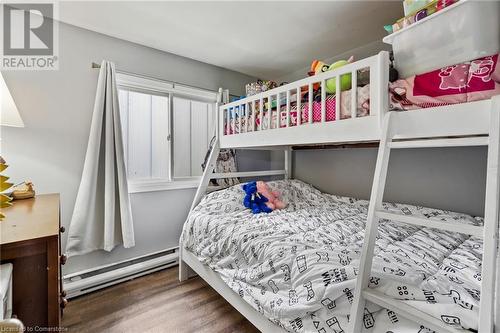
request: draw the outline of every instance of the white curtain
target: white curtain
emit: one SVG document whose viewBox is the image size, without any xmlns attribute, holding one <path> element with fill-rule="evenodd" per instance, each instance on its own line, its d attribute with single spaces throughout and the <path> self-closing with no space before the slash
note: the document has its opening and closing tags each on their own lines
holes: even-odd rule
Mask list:
<svg viewBox="0 0 500 333">
<path fill-rule="evenodd" d="M 68 256 L 81 255 L 100 249 L 110 251 L 117 245 L 122 244 L 126 248 L 135 246 L 133 223 L 127 183 L 118 97 L 115 66 L 112 62 L 103 61 L 100 70 L 89 138 L 82 176 L 70 225 L 66 250 Z"/>
</svg>

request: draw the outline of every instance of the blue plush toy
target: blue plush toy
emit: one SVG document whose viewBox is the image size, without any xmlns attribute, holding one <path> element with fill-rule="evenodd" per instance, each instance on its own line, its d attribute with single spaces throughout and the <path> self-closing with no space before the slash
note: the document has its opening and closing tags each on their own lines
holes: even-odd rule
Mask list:
<svg viewBox="0 0 500 333">
<path fill-rule="evenodd" d="M 268 213 L 273 212 L 271 208 L 267 207 L 266 203 L 268 199 L 259 193 L 257 191 L 257 186 L 255 181 L 243 185 L 242 187 L 246 194 L 243 200 L 243 205 L 247 208 L 251 209 L 253 214 L 257 214 L 263 212 Z"/>
</svg>

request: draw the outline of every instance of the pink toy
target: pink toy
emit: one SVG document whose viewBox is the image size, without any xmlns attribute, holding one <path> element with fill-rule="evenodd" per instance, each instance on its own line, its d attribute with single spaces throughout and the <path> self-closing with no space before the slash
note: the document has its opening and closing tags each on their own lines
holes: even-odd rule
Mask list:
<svg viewBox="0 0 500 333">
<path fill-rule="evenodd" d="M 446 105 L 470 102 L 484 99 L 488 99 L 495 95 L 500 95 L 500 66 L 499 55 L 497 54 L 454 65 L 447 66 L 427 73 L 417 75 L 404 79 L 400 79 L 389 84 L 390 88 L 390 93 L 391 109 L 410 110 L 421 108 L 442 106 Z"/>
<path fill-rule="evenodd" d="M 257 188 L 257 192 L 258 192 L 269 200 L 265 203 L 269 208 L 274 210 L 277 209 L 283 209 L 287 206 L 284 202 L 279 199 L 280 195 L 280 193 L 276 191 L 272 191 L 267 184 L 263 181 L 257 181 L 256 184 Z"/>
</svg>

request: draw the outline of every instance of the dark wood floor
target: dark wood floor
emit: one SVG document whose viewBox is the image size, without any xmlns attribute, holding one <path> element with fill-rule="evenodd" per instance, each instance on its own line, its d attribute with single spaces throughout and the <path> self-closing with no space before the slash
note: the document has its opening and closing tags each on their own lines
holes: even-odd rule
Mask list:
<svg viewBox="0 0 500 333">
<path fill-rule="evenodd" d="M 63 320 L 63 326 L 68 328 L 69 332 L 83 333 L 88 332 L 96 333 L 155 332 L 178 333 L 191 332 L 221 332 L 225 333 L 238 332 L 251 333 L 260 332 L 199 277 L 193 278 L 181 284 L 178 280 L 178 267 L 168 269 L 117 285 L 70 300 L 65 310 Z"/>
</svg>

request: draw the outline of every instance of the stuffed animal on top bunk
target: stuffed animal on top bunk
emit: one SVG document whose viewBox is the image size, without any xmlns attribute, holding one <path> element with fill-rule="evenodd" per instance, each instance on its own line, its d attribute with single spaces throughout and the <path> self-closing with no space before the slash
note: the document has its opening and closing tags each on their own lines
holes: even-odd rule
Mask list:
<svg viewBox="0 0 500 333">
<path fill-rule="evenodd" d="M 280 195 L 277 191 L 272 191 L 266 183 L 262 181 L 254 181 L 243 185 L 242 188 L 245 192 L 245 196 L 243 200 L 243 205 L 247 208 L 251 209 L 253 214 L 263 213 L 269 213 L 276 209 L 282 209 L 286 207 L 286 204 L 279 199 Z"/>
<path fill-rule="evenodd" d="M 354 58 L 352 55 L 348 60 L 340 60 L 330 65 L 318 60 L 314 60 L 311 64 L 310 70 L 308 73 L 309 76 L 312 76 L 320 74 L 324 72 L 338 68 L 353 62 Z M 348 73 L 341 76 L 340 80 L 341 84 L 341 90 L 344 91 L 351 89 L 351 75 L 352 74 Z M 336 94 L 336 78 L 326 80 L 326 92 L 329 94 Z M 317 95 L 320 91 L 320 83 L 313 83 L 313 89 Z M 307 93 L 307 87 L 303 87 L 302 93 Z"/>
<path fill-rule="evenodd" d="M 351 72 L 340 76 L 340 87 L 341 91 L 345 91 L 351 89 Z M 336 62 L 329 66 L 328 71 L 336 69 L 351 63 L 354 61 L 354 57 L 352 56 L 347 60 L 340 60 Z M 336 94 L 336 78 L 326 80 L 326 92 L 330 94 Z"/>
</svg>

